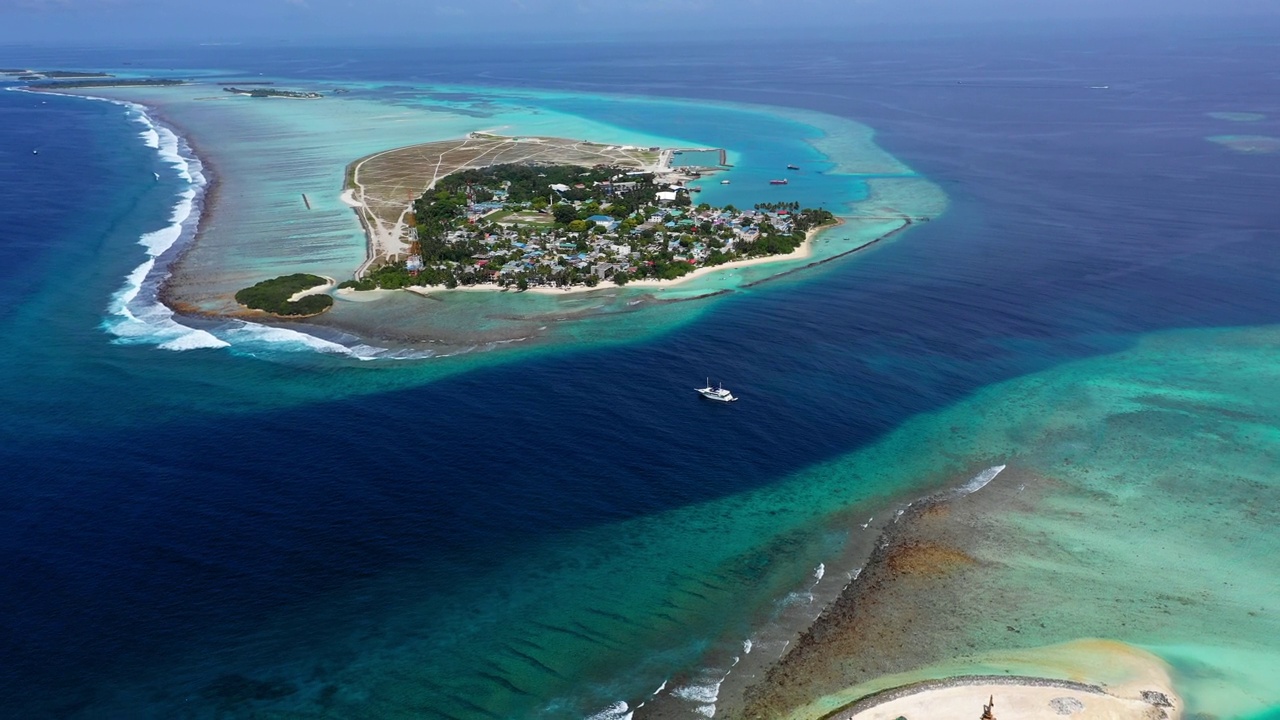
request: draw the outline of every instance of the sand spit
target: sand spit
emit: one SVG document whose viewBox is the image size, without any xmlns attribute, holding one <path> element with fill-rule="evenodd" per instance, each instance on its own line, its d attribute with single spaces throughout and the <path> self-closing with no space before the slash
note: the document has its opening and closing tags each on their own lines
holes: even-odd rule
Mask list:
<svg viewBox="0 0 1280 720">
<path fill-rule="evenodd" d="M 320 276 L 325 279 L 325 283 L 298 292 L 292 295 L 287 302 L 296 302 L 303 298 L 308 296 L 328 293 L 334 290 L 338 284 L 337 279 L 327 276 Z"/>
<path fill-rule="evenodd" d="M 943 680 L 927 681 L 877 693 L 825 717 L 830 720 L 892 720 L 896 718 L 979 717 L 983 707 L 990 701 L 992 717 L 1002 716 L 1024 720 L 1056 720 L 1066 717 L 1082 720 L 1176 720 L 1181 717 L 1181 704 L 1165 683 L 1142 689 L 1130 688 L 1109 691 L 1100 686 L 1078 682 L 1019 676 L 961 676 Z"/>
<path fill-rule="evenodd" d="M 747 687 L 740 717 L 879 720 L 980 716 L 991 694 L 1008 717 L 1179 718 L 1181 705 L 1161 659 L 1119 641 L 1085 640 L 1047 647 L 1028 646 L 1020 626 L 1033 620 L 1036 608 L 1018 608 L 1001 617 L 1001 628 L 990 627 L 992 606 L 1010 602 L 1004 597 L 973 597 L 991 561 L 982 553 L 993 513 L 1029 511 L 1053 482 L 1011 465 L 975 493 L 945 491 L 913 503 L 885 529 L 861 573 L 758 681 Z M 1010 649 L 997 652 L 974 652 L 974 632 L 1000 633 Z"/>
</svg>

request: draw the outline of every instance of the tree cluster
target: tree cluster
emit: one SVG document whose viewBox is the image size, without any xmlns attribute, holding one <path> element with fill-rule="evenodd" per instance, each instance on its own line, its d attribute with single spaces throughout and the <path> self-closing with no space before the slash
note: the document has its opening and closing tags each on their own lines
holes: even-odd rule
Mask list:
<svg viewBox="0 0 1280 720">
<path fill-rule="evenodd" d="M 321 313 L 329 309 L 333 305 L 334 299 L 326 294 L 308 295 L 292 303 L 288 299 L 298 292 L 325 284 L 325 279 L 313 274 L 299 273 L 266 280 L 239 291 L 235 295 L 236 301 L 244 306 L 282 316 L 309 316 Z"/>
</svg>

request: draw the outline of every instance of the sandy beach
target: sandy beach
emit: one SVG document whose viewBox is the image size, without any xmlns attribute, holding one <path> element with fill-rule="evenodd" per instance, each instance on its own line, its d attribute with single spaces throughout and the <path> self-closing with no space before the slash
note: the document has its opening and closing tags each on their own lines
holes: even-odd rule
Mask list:
<svg viewBox="0 0 1280 720">
<path fill-rule="evenodd" d="M 809 230 L 803 243 L 791 253 L 738 260 L 718 265 L 701 267 L 678 278 L 670 280 L 652 279 L 633 280 L 620 287 L 611 281 L 594 287 L 579 285 L 568 287 L 532 287 L 522 292 L 551 295 L 561 295 L 633 288 L 667 288 L 676 287 L 707 275 L 747 267 L 810 258 L 813 254 L 813 243 L 819 234 L 840 227 L 845 221 L 838 218 L 835 224 Z M 513 289 L 491 284 L 450 288 L 440 285 L 412 286 L 405 290 L 424 295 L 442 292 L 517 292 Z"/>
<path fill-rule="evenodd" d="M 994 702 L 991 714 L 996 718 L 1018 718 L 1022 720 L 1046 720 L 1067 717 L 1083 720 L 1177 720 L 1182 717 L 1183 702 L 1173 689 L 1169 668 L 1161 659 L 1137 647 L 1109 640 L 1085 639 L 1048 647 L 998 653 L 973 660 L 973 667 L 1005 666 L 1041 669 L 1048 677 L 1029 675 L 962 675 L 896 684 L 896 677 L 881 678 L 877 684 L 893 684 L 889 688 L 872 692 L 831 712 L 823 703 L 803 708 L 792 717 L 820 717 L 831 720 L 886 720 L 943 717 L 980 718 L 987 703 Z"/>
<path fill-rule="evenodd" d="M 288 302 L 296 302 L 303 298 L 308 296 L 329 293 L 337 286 L 338 282 L 336 279 L 328 276 L 319 276 L 325 278 L 325 283 L 320 285 L 297 292 L 288 298 Z"/>
<path fill-rule="evenodd" d="M 1055 720 L 1066 716 L 1080 720 L 1178 720 L 1181 716 L 1180 703 L 1167 687 L 1153 684 L 1149 687 L 1105 690 L 1096 686 L 1030 677 L 961 677 L 943 681 L 929 682 L 892 691 L 826 717 L 832 720 L 884 720 L 946 717 L 950 718 L 981 717 L 983 706 L 992 701 L 992 716 L 1015 718 L 1022 720 Z"/>
<path fill-rule="evenodd" d="M 883 720 L 953 717 L 978 719 L 989 696 L 996 696 L 996 718 L 1179 718 L 1182 704 L 1173 688 L 1167 664 L 1152 654 L 1121 642 L 1088 638 L 1050 646 L 1024 646 L 1021 625 L 1030 622 L 1017 607 L 984 620 L 980 587 L 985 587 L 983 549 L 987 539 L 974 531 L 994 514 L 1031 509 L 1049 483 L 1013 464 L 979 490 L 965 494 L 953 489 L 912 502 L 881 534 L 859 573 L 771 666 L 722 689 L 719 708 L 727 717 Z M 1006 639 L 1006 649 L 975 653 L 960 628 L 983 623 Z M 957 477 L 955 489 L 965 484 Z"/>
</svg>

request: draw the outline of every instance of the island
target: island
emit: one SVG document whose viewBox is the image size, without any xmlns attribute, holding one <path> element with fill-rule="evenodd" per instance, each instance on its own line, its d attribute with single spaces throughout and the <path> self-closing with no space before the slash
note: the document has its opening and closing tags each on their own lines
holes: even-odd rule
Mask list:
<svg viewBox="0 0 1280 720">
<path fill-rule="evenodd" d="M 63 81 L 37 82 L 26 86 L 32 89 L 49 90 L 59 90 L 97 88 L 141 87 L 160 87 L 175 86 L 187 84 L 186 80 L 167 78 L 150 78 L 128 79 L 109 77 L 105 79 L 87 79 Z"/>
<path fill-rule="evenodd" d="M 317 99 L 324 98 L 322 94 L 316 92 L 285 90 L 264 87 L 244 88 L 232 86 L 227 86 L 222 89 L 229 93 L 245 96 L 259 98 Z"/>
<path fill-rule="evenodd" d="M 25 69 L 6 68 L 0 70 L 1 75 L 18 76 L 20 80 L 69 79 L 113 78 L 109 73 L 100 72 L 72 71 L 57 70 L 41 71 Z"/>
<path fill-rule="evenodd" d="M 786 256 L 800 249 L 817 229 L 838 222 L 826 209 L 802 208 L 799 203 L 758 203 L 748 210 L 692 202 L 699 189 L 688 182 L 718 169 L 713 167 L 670 167 L 671 156 L 682 151 L 605 145 L 553 138 L 510 138 L 474 132 L 467 140 L 389 151 L 353 164 L 348 173 L 346 200 L 358 213 L 369 239 L 369 259 L 343 287 L 357 290 L 396 289 L 589 290 L 606 280 L 621 286 L 634 281 L 673 281 L 696 271 L 735 262 Z M 407 175 L 421 174 L 426 167 L 433 172 L 424 191 L 409 206 L 389 196 L 405 187 Z M 505 152 L 517 161 L 473 167 L 483 160 L 502 160 Z M 454 172 L 439 175 L 446 162 L 453 164 Z"/>
<path fill-rule="evenodd" d="M 334 285 L 329 279 L 306 273 L 297 273 L 260 282 L 235 294 L 236 301 L 245 307 L 279 317 L 299 318 L 316 316 L 331 308 L 334 301 L 332 297 L 323 293 Z"/>
</svg>

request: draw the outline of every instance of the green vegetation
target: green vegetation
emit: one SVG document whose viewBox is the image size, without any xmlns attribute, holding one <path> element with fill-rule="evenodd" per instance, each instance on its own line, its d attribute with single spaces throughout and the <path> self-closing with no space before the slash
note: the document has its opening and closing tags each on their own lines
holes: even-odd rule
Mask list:
<svg viewBox="0 0 1280 720">
<path fill-rule="evenodd" d="M 248 89 L 228 86 L 223 88 L 225 92 L 257 98 L 269 98 L 318 99 L 324 97 L 320 93 L 312 92 L 296 91 L 259 87 Z"/>
<path fill-rule="evenodd" d="M 52 71 L 41 71 L 38 73 L 48 78 L 54 79 L 61 78 L 108 78 L 113 76 L 107 73 L 98 72 L 64 71 L 54 70 Z"/>
<path fill-rule="evenodd" d="M 282 316 L 293 317 L 317 315 L 329 309 L 333 305 L 334 299 L 326 294 L 309 295 L 292 302 L 288 299 L 299 292 L 323 285 L 328 281 L 324 278 L 306 273 L 297 273 L 260 282 L 249 288 L 240 290 L 235 296 L 236 301 L 244 306 Z"/>
<path fill-rule="evenodd" d="M 186 84 L 186 80 L 163 78 L 129 79 L 111 78 L 107 79 L 97 79 L 34 83 L 28 86 L 32 88 L 56 90 L 62 89 L 89 88 L 155 86 L 173 86 Z"/>
<path fill-rule="evenodd" d="M 358 289 L 486 285 L 522 290 L 532 287 L 595 286 L 608 279 L 619 285 L 638 279 L 674 280 L 697 269 L 749 258 L 790 253 L 802 245 L 809 230 L 835 221 L 830 211 L 800 208 L 798 203 L 761 204 L 749 211 L 692 204 L 688 189 L 672 181 L 614 166 L 547 165 L 534 163 L 501 165 L 459 171 L 445 177 L 413 203 L 415 239 L 406 259 L 371 269 L 362 279 L 344 285 Z"/>
</svg>

